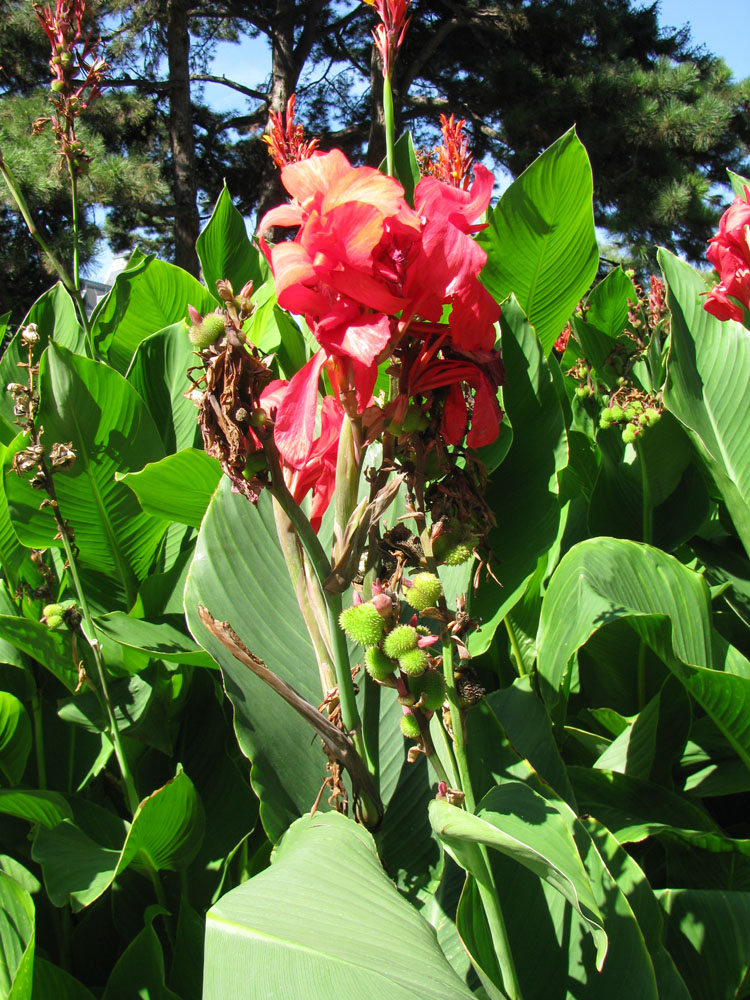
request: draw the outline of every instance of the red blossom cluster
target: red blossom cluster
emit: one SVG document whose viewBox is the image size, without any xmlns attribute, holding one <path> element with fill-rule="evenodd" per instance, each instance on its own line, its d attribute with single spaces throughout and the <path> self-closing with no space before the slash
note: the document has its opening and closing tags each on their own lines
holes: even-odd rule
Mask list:
<svg viewBox="0 0 750 1000">
<path fill-rule="evenodd" d="M 410 19 L 407 15 L 410 7 L 410 0 L 363 0 L 375 8 L 381 20 L 372 32 L 375 45 L 380 55 L 382 63 L 384 76 L 390 81 L 398 52 L 402 44 Z"/>
<path fill-rule="evenodd" d="M 750 309 L 750 187 L 745 186 L 744 198 L 738 197 L 720 219 L 719 233 L 710 240 L 707 257 L 718 273 L 720 282 L 709 294 L 704 304 L 705 309 L 720 320 L 743 320 L 745 309 Z"/>
<path fill-rule="evenodd" d="M 338 433 L 345 412 L 356 418 L 370 408 L 379 364 L 387 360 L 398 375 L 399 393 L 380 413 L 380 427 L 397 418 L 416 396 L 425 407 L 437 404 L 441 433 L 446 444 L 460 444 L 470 423 L 466 444 L 473 449 L 490 443 L 497 437 L 501 413 L 496 397 L 503 370 L 494 348 L 500 308 L 478 280 L 487 255 L 471 237 L 488 206 L 494 179 L 486 168 L 475 166 L 475 181 L 469 189 L 450 186 L 433 177 L 424 177 L 416 187 L 414 210 L 406 203 L 400 183 L 370 167 L 353 167 L 341 151 L 336 150 L 285 166 L 280 177 L 292 201 L 265 214 L 259 226 L 260 244 L 272 267 L 280 306 L 304 318 L 321 348 L 289 382 L 275 382 L 263 397 L 274 410 L 274 439 L 296 498 L 313 485 L 315 514 L 325 509 L 333 490 Z M 323 401 L 323 422 L 316 438 L 318 383 L 324 367 L 334 393 Z M 295 239 L 269 247 L 263 237 L 273 227 L 298 227 Z M 445 307 L 451 307 L 447 324 L 443 321 Z"/>
<path fill-rule="evenodd" d="M 34 4 L 35 13 L 50 42 L 51 54 L 49 65 L 52 76 L 50 88 L 56 114 L 41 118 L 34 123 L 33 130 L 35 134 L 40 132 L 51 123 L 61 156 L 67 160 L 73 174 L 83 172 L 89 159 L 75 132 L 76 119 L 101 95 L 106 63 L 98 54 L 99 40 L 85 30 L 85 22 L 88 14 L 86 0 L 57 0 L 54 10 Z"/>
<path fill-rule="evenodd" d="M 280 168 L 292 163 L 308 159 L 318 147 L 318 138 L 305 141 L 303 126 L 294 122 L 296 95 L 292 94 L 287 103 L 286 110 L 286 123 L 283 112 L 278 113 L 273 111 L 269 113 L 270 125 L 269 132 L 262 137 L 268 148 L 268 152 L 274 164 Z"/>
</svg>

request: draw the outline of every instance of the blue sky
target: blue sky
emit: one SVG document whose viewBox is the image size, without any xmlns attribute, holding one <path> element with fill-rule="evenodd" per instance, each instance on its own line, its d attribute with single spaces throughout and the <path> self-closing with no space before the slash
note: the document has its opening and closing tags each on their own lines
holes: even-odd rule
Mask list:
<svg viewBox="0 0 750 1000">
<path fill-rule="evenodd" d="M 704 44 L 708 50 L 723 58 L 732 70 L 736 80 L 750 76 L 750 48 L 748 30 L 750 18 L 750 3 L 746 0 L 660 0 L 660 23 L 662 27 L 690 25 L 693 43 Z"/>
</svg>

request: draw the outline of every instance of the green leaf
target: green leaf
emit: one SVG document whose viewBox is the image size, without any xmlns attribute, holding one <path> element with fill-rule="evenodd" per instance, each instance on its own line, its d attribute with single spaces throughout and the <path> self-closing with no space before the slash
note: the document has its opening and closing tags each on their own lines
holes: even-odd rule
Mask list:
<svg viewBox="0 0 750 1000">
<path fill-rule="evenodd" d="M 118 960 L 110 976 L 102 1000 L 133 1000 L 137 997 L 146 1000 L 181 1000 L 165 984 L 164 958 L 160 941 L 153 927 L 153 922 L 156 917 L 167 912 L 160 907 L 152 906 L 147 911 L 145 917 L 146 925 L 128 946 Z"/>
<path fill-rule="evenodd" d="M 207 631 L 198 617 L 197 607 L 202 604 L 218 621 L 228 621 L 247 647 L 312 704 L 317 705 L 322 697 L 315 655 L 299 609 L 276 533 L 271 497 L 264 491 L 256 508 L 241 495 L 232 492 L 229 480 L 223 479 L 204 518 L 185 589 L 185 612 L 192 635 L 222 667 L 226 692 L 234 707 L 234 724 L 240 748 L 252 762 L 251 783 L 261 802 L 261 820 L 272 841 L 277 839 L 289 823 L 310 809 L 325 777 L 324 757 L 314 749 L 313 731 L 279 696 L 228 653 L 224 646 Z"/>
<path fill-rule="evenodd" d="M 149 463 L 140 472 L 127 474 L 116 473 L 115 478 L 130 487 L 138 498 L 144 511 L 155 516 L 199 528 L 211 498 L 222 476 L 221 468 L 218 461 L 201 450 L 188 448 L 154 463 Z"/>
<path fill-rule="evenodd" d="M 557 703 L 579 648 L 604 624 L 628 618 L 642 639 L 658 655 L 729 740 L 746 765 L 750 768 L 750 679 L 713 668 L 709 592 L 704 580 L 672 557 L 656 549 L 620 539 L 596 538 L 580 543 L 566 554 L 552 577 L 543 603 L 538 640 L 538 666 L 544 698 L 550 706 Z"/>
<path fill-rule="evenodd" d="M 745 199 L 745 187 L 750 185 L 750 180 L 743 176 L 731 170 L 727 169 L 727 173 L 729 178 L 733 193 L 737 197 Z"/>
<path fill-rule="evenodd" d="M 89 989 L 71 975 L 43 958 L 36 956 L 34 963 L 34 1000 L 94 1000 L 94 996 Z"/>
<path fill-rule="evenodd" d="M 585 324 L 590 325 L 610 337 L 616 339 L 621 335 L 625 327 L 630 309 L 636 301 L 636 292 L 631 278 L 619 266 L 612 269 L 601 282 L 594 287 L 587 301 Z M 588 358 L 597 368 L 601 365 L 592 358 Z"/>
<path fill-rule="evenodd" d="M 29 894 L 9 876 L 0 872 L 0 999 L 5 1000 L 31 1000 L 32 996 L 35 937 L 35 914 L 33 902 Z"/>
<path fill-rule="evenodd" d="M 329 1000 L 333 995 L 368 1000 L 468 1000 L 472 995 L 449 966 L 429 925 L 398 893 L 379 865 L 372 838 L 363 828 L 335 813 L 318 814 L 295 822 L 275 852 L 272 866 L 224 896 L 207 914 L 205 965 L 203 1000 L 245 1000 L 248 978 L 252 971 L 255 992 L 271 997 Z M 331 859 L 335 859 L 337 878 L 331 880 Z"/>
<path fill-rule="evenodd" d="M 41 403 L 38 417 L 47 447 L 53 442 L 71 443 L 77 457 L 73 468 L 55 474 L 55 489 L 62 516 L 74 526 L 79 566 L 94 578 L 105 577 L 108 591 L 131 607 L 137 593 L 137 582 L 148 574 L 167 526 L 165 522 L 142 512 L 131 490 L 114 479 L 115 473 L 139 470 L 147 463 L 160 460 L 164 453 L 155 426 L 140 397 L 124 379 L 108 366 L 78 356 L 51 344 L 40 364 Z M 57 526 L 50 509 L 39 510 L 40 493 L 10 470 L 8 456 L 4 468 L 6 490 L 13 524 L 22 542 L 37 549 L 59 544 Z M 9 453 L 20 447 L 24 438 L 18 438 Z"/>
<path fill-rule="evenodd" d="M 666 945 L 690 991 L 691 1000 L 715 1000 L 719 997 L 731 998 L 747 994 L 739 992 L 750 966 L 750 896 L 749 892 L 679 889 L 666 889 L 656 893 L 667 917 L 666 926 Z"/>
<path fill-rule="evenodd" d="M 551 146 L 506 190 L 492 214 L 489 227 L 477 239 L 489 256 L 480 279 L 499 303 L 513 292 L 539 335 L 545 354 L 549 354 L 556 339 L 579 301 L 587 291 L 596 274 L 599 259 L 593 220 L 593 183 L 588 155 L 572 128 Z"/>
<path fill-rule="evenodd" d="M 19 382 L 26 384 L 28 375 L 18 367 L 18 362 L 29 363 L 28 347 L 21 342 L 20 330 L 28 324 L 36 324 L 40 339 L 34 350 L 34 362 L 38 361 L 47 345 L 52 341 L 76 353 L 84 353 L 85 338 L 79 323 L 74 302 L 62 284 L 58 282 L 35 302 L 0 360 L 0 415 L 8 426 L 14 427 L 16 418 L 13 413 L 13 398 L 4 390 L 8 383 Z M 17 429 L 10 436 L 4 439 L 6 443 L 17 434 Z"/>
<path fill-rule="evenodd" d="M 33 824 L 40 824 L 50 829 L 60 824 L 63 820 L 72 818 L 72 811 L 65 798 L 59 792 L 42 790 L 0 789 L 0 813 L 26 820 Z"/>
<path fill-rule="evenodd" d="M 301 331 L 290 315 L 280 308 L 277 303 L 273 283 L 269 281 L 259 291 L 254 300 L 255 310 L 243 327 L 248 339 L 264 354 L 274 354 L 282 377 L 289 379 L 304 365 L 308 358 L 308 353 Z"/>
<path fill-rule="evenodd" d="M 685 426 L 702 459 L 720 490 L 746 552 L 750 553 L 750 411 L 739 403 L 750 380 L 750 331 L 734 321 L 721 322 L 704 310 L 706 287 L 702 277 L 689 266 L 662 249 L 659 258 L 668 286 L 668 303 L 672 316 L 672 330 L 667 383 L 664 395 L 665 405 Z"/>
<path fill-rule="evenodd" d="M 394 145 L 394 171 L 396 179 L 404 186 L 404 196 L 408 204 L 413 207 L 414 203 L 414 190 L 420 178 L 420 172 L 411 132 L 406 130 L 398 139 Z M 382 173 L 387 173 L 387 162 L 385 158 L 381 163 L 379 168 Z"/>
<path fill-rule="evenodd" d="M 40 622 L 17 616 L 0 615 L 0 638 L 10 643 L 17 649 L 38 662 L 48 670 L 71 691 L 75 689 L 78 678 L 72 649 L 71 634 L 68 627 L 52 630 Z"/>
<path fill-rule="evenodd" d="M 214 661 L 185 632 L 184 616 L 180 615 L 170 615 L 162 616 L 157 620 L 140 620 L 120 612 L 114 612 L 96 620 L 97 629 L 114 641 L 126 647 L 144 652 L 149 658 L 157 658 L 165 661 L 204 667 L 215 667 Z"/>
<path fill-rule="evenodd" d="M 196 248 L 201 264 L 204 281 L 211 294 L 220 301 L 215 283 L 221 279 L 229 280 L 236 296 L 246 283 L 252 280 L 256 287 L 262 282 L 262 276 L 259 251 L 253 246 L 248 237 L 245 222 L 241 214 L 233 205 L 227 188 L 224 184 L 210 219 L 198 238 Z"/>
<path fill-rule="evenodd" d="M 188 866 L 199 849 L 203 838 L 205 823 L 203 807 L 191 781 L 179 766 L 176 776 L 141 802 L 131 824 L 122 848 L 118 850 L 99 844 L 70 820 L 65 820 L 56 827 L 38 831 L 31 855 L 42 867 L 47 894 L 55 905 L 60 906 L 70 902 L 74 910 L 80 910 L 102 895 L 116 877 L 132 863 L 158 870 L 181 870 Z"/>
<path fill-rule="evenodd" d="M 540 558 L 545 559 L 556 538 L 561 520 L 556 475 L 565 465 L 568 457 L 563 413 L 552 373 L 534 331 L 516 301 L 512 298 L 503 304 L 501 320 L 503 362 L 506 370 L 506 383 L 503 387 L 503 405 L 513 429 L 513 440 L 507 456 L 491 477 L 486 495 L 498 522 L 489 535 L 489 545 L 498 558 L 492 560 L 492 568 L 502 587 L 500 591 L 489 581 L 471 602 L 471 613 L 482 622 L 482 631 L 472 634 L 470 648 L 475 657 L 488 649 L 496 629 L 506 615 L 518 602 Z"/>
<path fill-rule="evenodd" d="M 606 953 L 607 939 L 601 916 L 569 826 L 557 808 L 523 782 L 509 781 L 490 790 L 479 803 L 476 816 L 437 798 L 430 803 L 430 820 L 441 841 L 460 864 L 476 878 L 480 872 L 478 845 L 485 845 L 501 852 L 546 881 L 571 903 L 587 923 L 596 943 L 598 962 L 602 961 Z"/>
<path fill-rule="evenodd" d="M 15 589 L 21 581 L 27 582 L 31 591 L 37 588 L 42 582 L 41 574 L 31 562 L 29 550 L 21 545 L 12 525 L 8 508 L 6 492 L 3 488 L 0 492 L 0 564 L 4 576 L 11 590 Z M 7 449 L 5 445 L 0 445 L 0 466 L 5 462 Z"/>
<path fill-rule="evenodd" d="M 21 701 L 12 694 L 0 690 L 0 770 L 11 785 L 17 785 L 22 779 L 32 744 L 32 732 L 30 719 Z"/>
<path fill-rule="evenodd" d="M 140 261 L 137 267 L 129 268 L 119 274 L 112 289 L 92 316 L 92 336 L 97 349 L 106 356 L 113 367 L 122 374 L 127 371 L 138 345 L 149 336 L 186 318 L 188 305 L 192 305 L 201 313 L 212 311 L 216 305 L 215 299 L 193 276 L 174 265 L 149 257 Z"/>
<path fill-rule="evenodd" d="M 127 373 L 127 378 L 144 401 L 157 427 L 167 454 L 191 447 L 199 441 L 196 406 L 186 395 L 191 387 L 188 373 L 198 360 L 188 338 L 185 323 L 180 321 L 148 337 L 139 344 Z"/>
</svg>

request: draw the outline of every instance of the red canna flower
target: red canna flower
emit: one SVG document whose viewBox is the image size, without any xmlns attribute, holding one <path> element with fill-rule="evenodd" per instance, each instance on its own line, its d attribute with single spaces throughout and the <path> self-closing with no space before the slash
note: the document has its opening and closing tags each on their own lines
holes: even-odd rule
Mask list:
<svg viewBox="0 0 750 1000">
<path fill-rule="evenodd" d="M 720 219 L 719 233 L 709 241 L 707 257 L 719 274 L 720 282 L 709 294 L 704 304 L 706 311 L 723 321 L 731 319 L 742 322 L 744 317 L 744 309 L 750 309 L 750 186 L 745 186 L 744 198 L 738 197 Z"/>
<path fill-rule="evenodd" d="M 288 164 L 308 159 L 318 147 L 318 138 L 305 141 L 303 128 L 301 124 L 294 122 L 296 95 L 292 94 L 287 102 L 286 111 L 286 124 L 284 120 L 284 114 L 273 111 L 269 111 L 270 126 L 268 134 L 262 137 L 268 148 L 268 152 L 273 162 L 277 167 L 281 168 Z"/>
<path fill-rule="evenodd" d="M 440 117 L 443 142 L 433 150 L 433 154 L 437 162 L 432 165 L 431 173 L 446 184 L 465 189 L 469 187 L 471 165 L 474 159 L 468 148 L 468 138 L 462 133 L 466 122 L 463 118 L 456 122 L 452 113 L 449 119 L 442 113 Z"/>
<path fill-rule="evenodd" d="M 374 42 L 381 57 L 384 76 L 390 80 L 397 56 L 405 35 L 410 19 L 407 15 L 410 7 L 410 0 L 363 0 L 375 8 L 382 22 L 372 31 Z"/>
</svg>

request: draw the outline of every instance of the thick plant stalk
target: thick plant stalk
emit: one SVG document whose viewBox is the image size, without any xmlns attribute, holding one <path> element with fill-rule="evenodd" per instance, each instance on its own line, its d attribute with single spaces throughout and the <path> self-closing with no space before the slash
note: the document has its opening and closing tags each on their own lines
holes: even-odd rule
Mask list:
<svg viewBox="0 0 750 1000">
<path fill-rule="evenodd" d="M 383 104 L 386 142 L 386 170 L 389 176 L 395 176 L 395 129 L 393 95 L 390 77 L 386 75 L 383 80 Z"/>
</svg>

